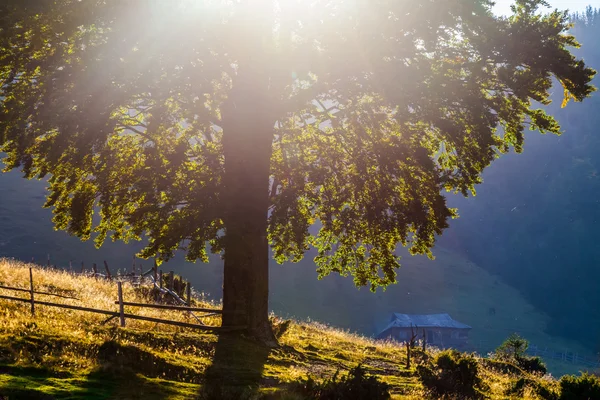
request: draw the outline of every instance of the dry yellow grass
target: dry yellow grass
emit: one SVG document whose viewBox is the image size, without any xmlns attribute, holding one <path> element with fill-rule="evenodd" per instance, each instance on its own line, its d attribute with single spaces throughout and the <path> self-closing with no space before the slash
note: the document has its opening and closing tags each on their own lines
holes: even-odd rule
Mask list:
<svg viewBox="0 0 600 400">
<path fill-rule="evenodd" d="M 199 391 L 200 383 L 215 361 L 215 353 L 220 351 L 218 335 L 168 325 L 128 319 L 125 329 L 118 328 L 118 317 L 103 325 L 108 316 L 80 311 L 37 305 L 35 318 L 31 316 L 29 303 L 0 300 L 0 363 L 9 364 L 13 367 L 31 367 L 65 371 L 77 371 L 81 377 L 88 376 L 101 368 L 107 368 L 102 355 L 107 342 L 118 346 L 122 353 L 136 351 L 135 356 L 161 366 L 159 373 L 144 365 L 137 365 L 147 379 L 157 379 L 161 373 L 169 381 L 192 381 L 191 386 L 179 387 L 173 398 L 194 398 L 189 393 Z M 335 374 L 337 370 L 345 371 L 361 363 L 392 385 L 392 391 L 396 396 L 419 392 L 420 388 L 412 371 L 405 371 L 403 349 L 394 343 L 380 342 L 314 322 L 298 323 L 294 321 L 280 338 L 282 349 L 270 352 L 260 362 L 260 391 L 279 390 L 283 385 L 310 376 L 320 379 Z M 29 268 L 32 267 L 35 290 L 76 297 L 78 300 L 36 294 L 36 299 L 53 302 L 113 311 L 117 311 L 117 283 L 59 270 L 48 269 L 12 260 L 0 260 L 0 285 L 29 289 Z M 133 307 L 125 307 L 125 312 L 156 318 L 195 323 L 186 312 Z M 229 367 L 253 372 L 255 360 L 262 356 L 248 343 L 243 343 L 235 355 L 237 364 Z M 125 283 L 123 287 L 124 301 L 150 303 L 147 291 Z M 29 293 L 0 289 L 0 294 L 28 299 Z M 219 307 L 195 295 L 195 306 L 214 308 Z M 4 376 L 4 382 L 0 377 L 0 388 L 21 384 Z M 203 320 L 207 325 L 220 325 L 220 317 L 211 317 Z M 58 398 L 62 391 L 56 387 L 47 391 Z M 3 360 L 2 351 L 12 354 Z M 137 385 L 148 385 L 145 380 Z M 234 343 L 231 348 L 241 345 Z"/>
<path fill-rule="evenodd" d="M 0 260 L 0 285 L 29 289 L 29 268 L 33 267 L 34 290 L 58 294 L 77 298 L 77 300 L 45 295 L 35 295 L 36 300 L 48 301 L 53 303 L 74 305 L 110 311 L 118 311 L 117 298 L 117 276 L 113 281 L 109 281 L 79 274 L 73 274 L 63 270 L 45 269 L 38 266 L 13 260 Z M 41 305 L 36 305 L 36 309 L 41 318 L 36 319 L 36 323 L 43 323 L 50 321 L 58 329 L 57 323 L 66 332 L 74 332 L 79 335 L 93 325 L 98 325 L 108 318 L 104 315 Z M 186 312 L 125 306 L 125 312 L 142 316 L 185 322 L 196 323 L 197 321 Z M 134 287 L 130 282 L 124 281 L 123 286 L 123 297 L 126 302 L 148 303 L 147 293 L 142 289 Z M 1 324 L 9 324 L 22 318 L 26 318 L 29 311 L 29 305 L 13 303 L 15 307 L 10 306 L 5 308 L 5 312 L 12 312 L 12 318 L 2 318 Z M 156 329 L 156 323 L 137 320 L 127 320 L 127 326 L 134 329 L 147 330 Z M 0 288 L 0 294 L 17 297 L 28 298 L 29 294 Z M 217 306 L 199 298 L 194 298 L 194 306 L 217 308 Z M 220 324 L 220 317 L 216 316 L 201 319 L 205 324 L 215 326 Z M 182 330 L 176 327 L 168 325 L 161 325 L 160 330 L 164 332 L 176 332 Z"/>
<path fill-rule="evenodd" d="M 287 391 L 289 384 L 310 377 L 321 379 L 332 376 L 338 371 L 344 373 L 360 363 L 372 375 L 389 384 L 393 398 L 422 399 L 425 394 L 413 368 L 406 369 L 406 348 L 394 342 L 377 341 L 316 322 L 287 322 L 272 316 L 276 330 L 284 323 L 288 326 L 280 335 L 281 348 L 269 351 L 246 340 L 235 339 L 190 329 L 129 319 L 125 328 L 118 328 L 118 317 L 103 325 L 108 316 L 38 305 L 35 318 L 31 316 L 29 303 L 0 300 L 0 368 L 9 372 L 0 376 L 0 395 L 6 392 L 16 397 L 42 393 L 53 398 L 90 399 L 96 398 L 197 399 L 215 379 L 241 387 L 250 398 L 299 399 L 297 395 Z M 117 283 L 57 270 L 50 270 L 11 260 L 0 260 L 0 285 L 29 289 L 29 267 L 33 267 L 35 290 L 75 297 L 79 300 L 37 295 L 37 299 L 59 303 L 116 311 Z M 490 369 L 480 362 L 480 373 L 486 387 L 486 395 L 492 399 L 518 398 L 505 395 L 519 377 Z M 185 312 L 132 307 L 126 307 L 126 312 L 156 318 L 187 322 L 196 322 Z M 125 301 L 145 303 L 151 302 L 147 291 L 127 283 L 123 285 Z M 219 308 L 198 295 L 193 300 L 198 307 Z M 28 298 L 28 293 L 0 289 L 0 294 Z M 220 323 L 220 317 L 210 317 L 204 322 L 217 327 Z M 522 398 L 533 399 L 537 395 L 526 389 Z M 546 378 L 548 388 L 556 385 L 555 379 Z M 436 352 L 431 348 L 430 356 Z"/>
</svg>

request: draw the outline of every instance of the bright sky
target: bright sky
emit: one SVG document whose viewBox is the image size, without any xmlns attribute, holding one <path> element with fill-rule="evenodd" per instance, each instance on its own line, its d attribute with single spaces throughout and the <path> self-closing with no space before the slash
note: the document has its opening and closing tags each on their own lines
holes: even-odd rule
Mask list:
<svg viewBox="0 0 600 400">
<path fill-rule="evenodd" d="M 582 11 L 589 5 L 595 8 L 600 8 L 600 0 L 548 0 L 548 2 L 552 7 L 552 9 L 557 8 L 561 10 L 568 9 L 573 12 Z M 497 11 L 497 13 L 505 15 L 511 13 L 510 9 L 510 5 L 514 3 L 513 0 L 495 0 L 496 4 L 495 8 Z"/>
</svg>

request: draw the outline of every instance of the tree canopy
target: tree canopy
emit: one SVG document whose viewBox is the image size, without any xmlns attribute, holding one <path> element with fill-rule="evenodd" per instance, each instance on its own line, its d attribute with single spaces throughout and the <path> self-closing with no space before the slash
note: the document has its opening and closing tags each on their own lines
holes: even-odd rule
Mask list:
<svg viewBox="0 0 600 400">
<path fill-rule="evenodd" d="M 568 31 L 569 19 L 565 12 L 538 13 L 542 0 L 518 0 L 509 19 L 492 15 L 488 0 L 337 0 L 308 2 L 299 0 L 239 2 L 185 0 L 165 2 L 141 0 L 8 0 L 0 4 L 0 147 L 7 170 L 21 168 L 26 178 L 49 178 L 49 193 L 45 207 L 53 207 L 55 227 L 101 245 L 108 236 L 115 240 L 148 239 L 141 256 L 168 260 L 176 250 L 184 250 L 188 260 L 207 260 L 208 252 L 223 253 L 228 230 L 225 174 L 234 158 L 226 156 L 229 116 L 239 107 L 234 98 L 242 94 L 255 99 L 252 115 L 258 116 L 269 131 L 268 174 L 268 239 L 277 261 L 300 260 L 307 248 L 317 248 L 316 264 L 322 276 L 334 272 L 353 275 L 357 285 L 375 287 L 395 282 L 399 259 L 394 252 L 398 244 L 409 246 L 413 254 L 426 254 L 457 212 L 447 206 L 443 190 L 469 194 L 481 180 L 481 172 L 497 157 L 513 148 L 520 153 L 526 128 L 559 134 L 561 126 L 539 106 L 548 104 L 553 78 L 564 87 L 564 101 L 580 101 L 591 94 L 594 72 L 570 52 L 579 45 Z M 310 235 L 309 226 L 319 223 L 318 235 Z"/>
<path fill-rule="evenodd" d="M 453 231 L 471 259 L 520 290 L 534 306 L 552 318 L 547 330 L 550 334 L 573 338 L 575 331 L 578 339 L 595 352 L 600 350 L 600 325 L 592 322 L 600 320 L 600 309 L 594 306 L 600 303 L 600 293 L 597 289 L 600 276 L 597 266 L 600 261 L 600 249 L 597 245 L 597 225 L 600 218 L 600 164 L 597 155 L 600 150 L 600 142 L 598 133 L 600 98 L 596 93 L 581 105 L 560 109 L 560 92 L 552 96 L 557 101 L 545 109 L 560 122 L 564 135 L 554 138 L 532 136 L 527 139 L 528 150 L 522 155 L 507 157 L 487 170 L 476 199 L 456 199 L 449 204 L 462 210 L 461 219 L 453 225 Z M 600 11 L 590 7 L 584 12 L 570 16 L 574 26 L 570 30 L 582 44 L 582 48 L 572 51 L 589 65 L 595 67 L 600 66 L 600 47 L 594 44 L 600 36 Z"/>
</svg>

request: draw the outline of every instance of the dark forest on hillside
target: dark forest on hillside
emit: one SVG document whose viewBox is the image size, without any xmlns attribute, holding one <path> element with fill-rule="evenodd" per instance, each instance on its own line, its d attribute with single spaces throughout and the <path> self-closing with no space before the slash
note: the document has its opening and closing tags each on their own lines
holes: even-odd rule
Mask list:
<svg viewBox="0 0 600 400">
<path fill-rule="evenodd" d="M 455 198 L 454 205 L 459 208 L 461 217 L 454 222 L 449 236 L 455 235 L 463 250 L 470 259 L 503 278 L 518 289 L 535 305 L 553 318 L 552 333 L 577 338 L 600 352 L 600 270 L 600 253 L 598 225 L 600 217 L 600 97 L 596 93 L 588 102 L 569 108 L 560 109 L 561 89 L 555 88 L 555 102 L 549 108 L 558 119 L 565 133 L 559 137 L 530 132 L 525 140 L 527 150 L 522 154 L 512 154 L 490 167 L 484 176 L 484 183 L 479 187 L 475 199 Z M 583 47 L 575 52 L 595 69 L 600 69 L 600 46 L 596 45 L 600 33 L 600 13 L 591 9 L 574 17 L 574 32 Z"/>
</svg>

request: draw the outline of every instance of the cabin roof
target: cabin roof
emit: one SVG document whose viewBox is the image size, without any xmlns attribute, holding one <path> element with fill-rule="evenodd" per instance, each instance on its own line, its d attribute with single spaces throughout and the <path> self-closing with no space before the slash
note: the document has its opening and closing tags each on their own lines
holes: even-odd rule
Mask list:
<svg viewBox="0 0 600 400">
<path fill-rule="evenodd" d="M 442 328 L 465 329 L 471 329 L 471 326 L 462 323 L 452 319 L 450 315 L 446 313 L 439 314 L 417 315 L 393 313 L 389 323 L 382 333 L 392 328 L 409 328 L 413 327 L 418 328 Z"/>
</svg>

